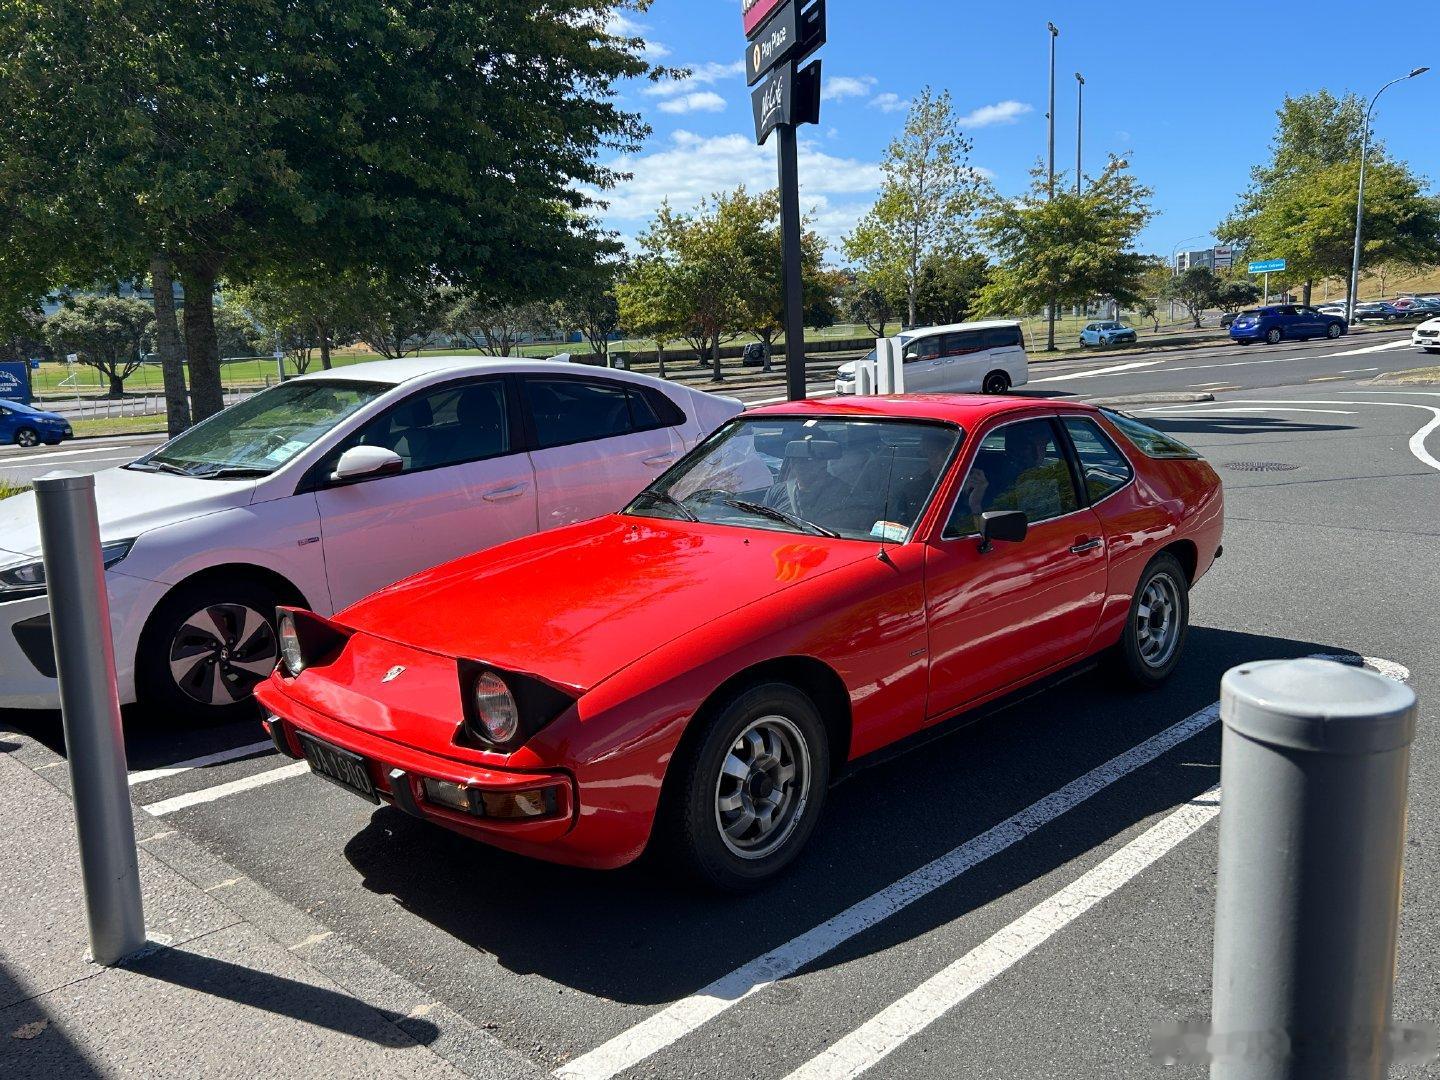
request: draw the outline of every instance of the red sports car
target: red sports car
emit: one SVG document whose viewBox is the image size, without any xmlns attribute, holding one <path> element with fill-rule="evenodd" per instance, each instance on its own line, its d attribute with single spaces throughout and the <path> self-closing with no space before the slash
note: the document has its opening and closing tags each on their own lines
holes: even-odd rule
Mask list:
<svg viewBox="0 0 1440 1080">
<path fill-rule="evenodd" d="M 736 890 L 761 883 L 791 863 L 815 828 L 832 776 L 846 764 L 1104 650 L 1135 683 L 1155 686 L 1175 668 L 1186 636 L 1189 588 L 1221 552 L 1223 497 L 1217 473 L 1184 444 L 1125 415 L 1074 403 L 974 396 L 911 396 L 789 403 L 746 413 L 717 430 L 618 513 L 502 545 L 415 575 L 329 618 L 282 608 L 282 665 L 258 691 L 277 747 L 349 790 L 511 851 L 601 869 L 631 862 L 655 839 L 711 884 Z"/>
</svg>

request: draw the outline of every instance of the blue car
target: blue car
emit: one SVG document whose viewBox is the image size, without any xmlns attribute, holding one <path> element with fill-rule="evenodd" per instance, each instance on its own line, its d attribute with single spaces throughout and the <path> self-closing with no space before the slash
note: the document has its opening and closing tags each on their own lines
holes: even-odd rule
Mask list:
<svg viewBox="0 0 1440 1080">
<path fill-rule="evenodd" d="M 0 400 L 0 443 L 13 443 L 20 446 L 33 447 L 42 443 L 55 445 L 74 435 L 69 421 L 61 415 L 43 411 L 15 401 Z"/>
<path fill-rule="evenodd" d="M 1284 304 L 1251 309 L 1241 312 L 1230 326 L 1229 333 L 1232 339 L 1242 344 L 1261 341 L 1276 345 L 1283 340 L 1298 340 L 1316 337 L 1338 338 L 1347 332 L 1348 324 L 1343 317 L 1321 312 L 1312 307 Z"/>
<path fill-rule="evenodd" d="M 1079 340 L 1081 347 L 1101 347 L 1128 344 L 1136 344 L 1138 340 L 1136 332 L 1133 328 L 1117 321 L 1097 321 L 1089 323 L 1082 329 Z"/>
</svg>

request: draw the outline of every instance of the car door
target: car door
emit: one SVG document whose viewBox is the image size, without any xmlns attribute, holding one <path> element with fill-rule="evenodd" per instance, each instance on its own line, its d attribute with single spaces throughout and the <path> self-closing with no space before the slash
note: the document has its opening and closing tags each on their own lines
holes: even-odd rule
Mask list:
<svg viewBox="0 0 1440 1080">
<path fill-rule="evenodd" d="M 1297 336 L 1310 337 L 1324 336 L 1325 331 L 1325 319 L 1315 308 L 1300 306 L 1295 308 L 1295 323 L 1297 331 Z"/>
<path fill-rule="evenodd" d="M 523 374 L 517 377 L 530 438 L 541 530 L 618 511 L 684 452 L 683 412 L 660 391 L 614 379 L 568 374 Z"/>
<path fill-rule="evenodd" d="M 981 390 L 984 377 L 989 369 L 985 330 L 966 330 L 944 334 L 941 339 L 941 364 L 938 389 L 947 392 L 972 392 Z"/>
<path fill-rule="evenodd" d="M 907 343 L 902 349 L 904 388 L 906 392 L 933 392 L 943 389 L 943 372 L 945 361 L 942 355 L 942 340 L 940 335 L 931 335 Z"/>
<path fill-rule="evenodd" d="M 504 375 L 464 380 L 419 390 L 368 423 L 343 442 L 314 469 L 309 480 L 316 488 L 327 577 L 335 610 L 408 575 L 471 552 L 536 532 L 538 525 L 535 477 L 521 438 L 518 407 Z M 399 473 L 336 484 L 327 479 L 341 453 L 355 445 L 383 446 L 398 453 L 405 465 Z"/>
<path fill-rule="evenodd" d="M 1012 421 L 984 434 L 968 466 L 969 472 L 939 540 L 927 547 L 926 600 L 931 670 L 926 715 L 932 720 L 944 719 L 981 697 L 1013 687 L 1032 676 L 1081 657 L 1096 631 L 1107 587 L 1107 551 L 1099 519 L 1077 492 L 1075 474 L 1056 421 L 1048 417 Z M 979 513 L 987 510 L 1022 510 L 1030 520 L 1028 535 L 1021 543 L 998 542 L 982 553 L 978 539 Z"/>
</svg>

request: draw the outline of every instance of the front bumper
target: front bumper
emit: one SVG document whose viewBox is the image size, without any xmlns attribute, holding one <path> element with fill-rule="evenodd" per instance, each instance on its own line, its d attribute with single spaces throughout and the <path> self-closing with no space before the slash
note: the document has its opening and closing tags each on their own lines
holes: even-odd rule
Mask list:
<svg viewBox="0 0 1440 1080">
<path fill-rule="evenodd" d="M 48 596 L 0 602 L 0 708 L 31 709 L 58 709 L 60 704 L 50 632 Z M 140 633 L 150 612 L 169 587 L 111 571 L 105 575 L 108 594 L 120 701 L 125 705 L 135 700 L 134 664 Z"/>
<path fill-rule="evenodd" d="M 573 775 L 567 770 L 519 771 L 475 764 L 412 747 L 344 723 L 289 697 L 271 681 L 258 686 L 256 696 L 271 715 L 264 723 L 279 750 L 292 758 L 303 757 L 297 731 L 363 757 L 372 783 L 381 800 L 417 817 L 466 836 L 523 855 L 576 865 L 608 869 L 629 860 L 595 848 L 594 837 L 574 836 L 581 815 L 579 793 Z M 543 816 L 524 819 L 481 818 L 426 800 L 423 784 L 425 778 L 463 785 L 486 794 L 546 793 L 547 811 Z"/>
<path fill-rule="evenodd" d="M 1440 330 L 1434 331 L 1424 331 L 1416 330 L 1412 335 L 1411 343 L 1413 347 L 1430 348 L 1440 348 Z"/>
<path fill-rule="evenodd" d="M 857 383 L 855 379 L 845 380 L 837 378 L 834 385 L 834 391 L 836 395 L 855 395 Z"/>
</svg>

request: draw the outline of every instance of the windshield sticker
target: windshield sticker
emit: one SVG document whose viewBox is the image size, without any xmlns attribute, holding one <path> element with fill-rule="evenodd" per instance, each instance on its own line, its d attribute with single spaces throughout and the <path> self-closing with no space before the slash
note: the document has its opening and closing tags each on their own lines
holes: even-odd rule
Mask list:
<svg viewBox="0 0 1440 1080">
<path fill-rule="evenodd" d="M 265 455 L 266 460 L 281 462 L 287 460 L 292 456 L 304 449 L 308 445 L 305 441 L 289 440 Z"/>
<path fill-rule="evenodd" d="M 907 540 L 909 529 L 902 524 L 884 520 L 875 522 L 871 530 L 871 535 L 890 542 L 903 543 Z"/>
</svg>

